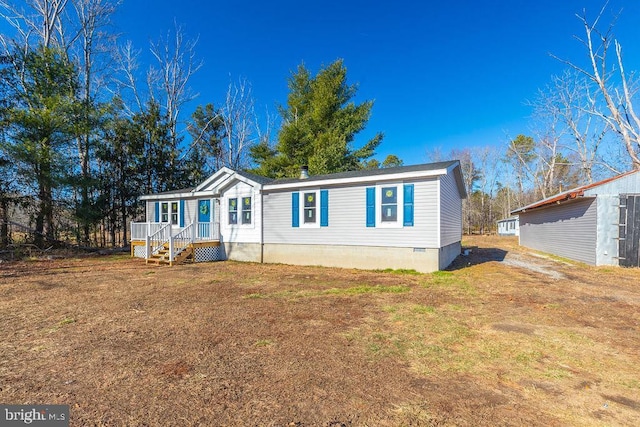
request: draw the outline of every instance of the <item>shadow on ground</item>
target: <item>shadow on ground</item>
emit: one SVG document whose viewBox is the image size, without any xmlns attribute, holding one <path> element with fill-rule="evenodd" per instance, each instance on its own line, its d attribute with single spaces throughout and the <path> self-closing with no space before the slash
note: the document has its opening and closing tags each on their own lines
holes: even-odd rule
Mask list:
<svg viewBox="0 0 640 427">
<path fill-rule="evenodd" d="M 494 261 L 502 262 L 505 258 L 508 252 L 502 249 L 496 248 L 481 248 L 477 246 L 468 246 L 462 248 L 462 254 L 457 257 L 445 270 L 448 271 L 453 271 L 462 269 L 468 267 Z M 468 256 L 464 254 L 468 252 Z"/>
</svg>

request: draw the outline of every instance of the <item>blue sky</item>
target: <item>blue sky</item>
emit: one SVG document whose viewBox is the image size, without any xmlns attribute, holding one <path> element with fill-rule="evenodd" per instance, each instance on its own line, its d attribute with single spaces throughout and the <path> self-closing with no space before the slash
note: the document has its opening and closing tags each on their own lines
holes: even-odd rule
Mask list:
<svg viewBox="0 0 640 427">
<path fill-rule="evenodd" d="M 265 1 L 125 0 L 113 20 L 122 41 L 129 39 L 147 54 L 150 40 L 156 40 L 174 27 L 174 21 L 183 26 L 189 38 L 199 37 L 197 52 L 205 64 L 192 81 L 192 86 L 201 96 L 185 109 L 189 114 L 198 104 L 222 101 L 229 79 L 245 78 L 251 82 L 258 112 L 267 108 L 275 115 L 277 105 L 286 103 L 288 76 L 303 61 L 314 72 L 338 58 L 344 58 L 350 82 L 359 84 L 358 100 L 375 99 L 372 116 L 366 130 L 356 139 L 360 144 L 380 130 L 386 134 L 378 151 L 380 160 L 390 153 L 398 154 L 407 164 L 426 162 L 426 151 L 439 146 L 445 153 L 454 148 L 504 144 L 509 136 L 529 132 L 527 117 L 531 111 L 523 103 L 549 82 L 551 75 L 561 73 L 565 66 L 549 56 L 549 52 L 583 63 L 586 58 L 573 34 L 581 35 L 581 25 L 574 15 L 586 8 L 589 16 L 596 16 L 604 1 L 584 0 L 402 1 L 389 2 L 336 0 L 317 2 L 281 0 Z M 640 70 L 640 3 L 636 0 L 611 0 L 604 21 L 608 23 L 613 13 L 624 8 L 615 31 L 624 48 L 627 70 Z"/>
</svg>

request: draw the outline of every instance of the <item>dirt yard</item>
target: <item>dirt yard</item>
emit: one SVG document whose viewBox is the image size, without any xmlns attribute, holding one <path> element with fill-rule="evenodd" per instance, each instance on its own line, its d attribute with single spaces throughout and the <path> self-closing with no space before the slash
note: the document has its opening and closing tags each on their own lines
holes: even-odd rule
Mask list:
<svg viewBox="0 0 640 427">
<path fill-rule="evenodd" d="M 640 425 L 640 270 L 592 267 L 534 254 L 518 247 L 514 239 L 478 237 L 462 242 L 473 250 L 468 257 L 460 257 L 448 272 L 421 275 L 406 271 L 382 272 L 226 262 L 164 267 L 148 266 L 142 261 L 119 257 L 97 257 L 0 263 L 0 402 L 16 404 L 69 404 L 73 426 L 432 426 L 549 426 Z"/>
</svg>

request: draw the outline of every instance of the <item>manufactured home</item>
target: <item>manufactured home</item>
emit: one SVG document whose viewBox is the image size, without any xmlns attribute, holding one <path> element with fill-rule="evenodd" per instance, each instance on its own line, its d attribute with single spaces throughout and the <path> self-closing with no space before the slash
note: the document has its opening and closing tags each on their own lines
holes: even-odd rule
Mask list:
<svg viewBox="0 0 640 427">
<path fill-rule="evenodd" d="M 640 238 L 640 171 L 632 171 L 611 178 L 563 192 L 548 198 L 518 209 L 511 213 L 519 215 L 520 229 L 519 243 L 523 246 L 593 265 L 639 266 Z"/>
<path fill-rule="evenodd" d="M 411 269 L 428 272 L 444 269 L 460 254 L 462 229 L 462 200 L 466 195 L 459 161 L 451 161 L 418 165 L 310 176 L 304 171 L 299 178 L 274 180 L 245 172 L 222 168 L 195 188 L 142 196 L 146 209 L 146 222 L 131 224 L 132 256 L 163 262 L 230 260 L 371 269 Z"/>
<path fill-rule="evenodd" d="M 517 215 L 508 218 L 497 221 L 497 231 L 498 235 L 503 236 L 519 236 L 519 218 Z"/>
</svg>

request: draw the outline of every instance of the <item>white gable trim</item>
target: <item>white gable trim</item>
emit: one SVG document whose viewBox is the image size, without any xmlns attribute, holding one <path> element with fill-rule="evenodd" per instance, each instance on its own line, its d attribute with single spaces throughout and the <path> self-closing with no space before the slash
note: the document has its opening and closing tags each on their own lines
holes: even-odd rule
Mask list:
<svg viewBox="0 0 640 427">
<path fill-rule="evenodd" d="M 221 193 L 238 181 L 242 182 L 259 190 L 262 190 L 262 184 L 248 178 L 226 167 L 224 167 L 212 175 L 190 192 L 154 194 L 141 196 L 139 200 L 159 200 L 180 199 L 198 197 L 209 197 Z"/>
<path fill-rule="evenodd" d="M 198 192 L 207 187 L 213 182 L 217 180 L 221 175 L 232 175 L 236 172 L 226 167 L 223 167 L 215 173 L 208 178 L 203 182 L 195 188 L 194 192 Z"/>
</svg>

